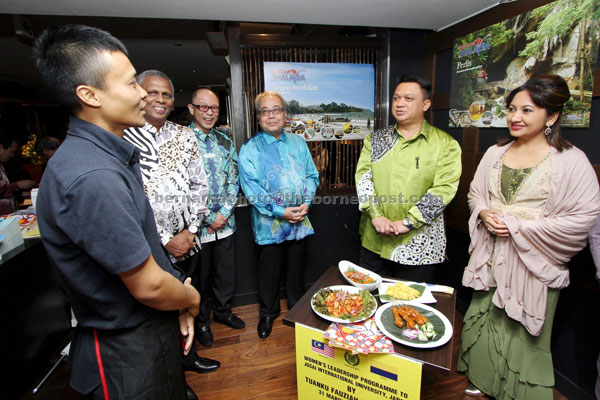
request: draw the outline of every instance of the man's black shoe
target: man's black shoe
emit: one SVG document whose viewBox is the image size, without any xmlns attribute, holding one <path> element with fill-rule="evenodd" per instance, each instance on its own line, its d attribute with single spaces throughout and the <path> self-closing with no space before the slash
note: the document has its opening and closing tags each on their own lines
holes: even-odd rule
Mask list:
<svg viewBox="0 0 600 400">
<path fill-rule="evenodd" d="M 214 339 L 209 324 L 202 325 L 196 324 L 195 331 L 195 336 L 199 343 L 206 347 L 210 347 L 213 343 Z"/>
<path fill-rule="evenodd" d="M 195 393 L 191 388 L 190 386 L 186 384 L 186 400 L 198 400 L 198 398 Z"/>
<path fill-rule="evenodd" d="M 243 320 L 233 314 L 231 314 L 224 318 L 220 318 L 216 316 L 213 316 L 214 321 L 225 325 L 230 327 L 234 329 L 242 329 L 246 326 Z"/>
<path fill-rule="evenodd" d="M 257 328 L 259 338 L 265 338 L 269 336 L 272 330 L 272 326 L 275 318 L 266 316 L 268 317 L 261 317 Z"/>
<path fill-rule="evenodd" d="M 191 353 L 183 358 L 182 364 L 184 371 L 190 371 L 198 373 L 207 373 L 215 371 L 219 369 L 221 365 L 219 361 L 201 357 L 194 353 Z"/>
</svg>

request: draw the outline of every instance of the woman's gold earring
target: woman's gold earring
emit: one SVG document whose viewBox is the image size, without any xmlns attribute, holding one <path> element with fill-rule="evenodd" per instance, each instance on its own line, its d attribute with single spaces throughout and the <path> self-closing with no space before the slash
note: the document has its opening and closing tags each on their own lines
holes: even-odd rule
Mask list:
<svg viewBox="0 0 600 400">
<path fill-rule="evenodd" d="M 544 134 L 547 136 L 549 136 L 551 132 L 551 127 L 549 126 L 547 126 L 544 131 Z"/>
</svg>

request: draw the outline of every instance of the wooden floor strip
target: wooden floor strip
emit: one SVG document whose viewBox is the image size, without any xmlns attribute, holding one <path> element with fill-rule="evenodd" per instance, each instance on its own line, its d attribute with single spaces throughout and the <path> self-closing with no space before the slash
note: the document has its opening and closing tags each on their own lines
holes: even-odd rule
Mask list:
<svg viewBox="0 0 600 400">
<path fill-rule="evenodd" d="M 272 334 L 266 339 L 259 338 L 257 334 L 258 314 L 258 305 L 249 305 L 235 308 L 233 312 L 246 322 L 246 327 L 238 331 L 218 323 L 210 323 L 215 340 L 213 346 L 206 348 L 196 342 L 197 352 L 200 356 L 219 360 L 222 365 L 218 371 L 207 374 L 186 373 L 186 379 L 200 400 L 297 400 L 294 328 L 283 325 L 282 319 L 287 312 L 285 302 L 281 301 L 282 313 L 274 322 Z M 465 376 L 453 370 L 450 375 L 423 371 L 421 400 L 474 400 L 463 393 L 467 383 Z M 84 398 L 68 387 L 70 369 L 64 361 L 35 396 L 30 392 L 23 398 L 27 400 L 82 400 Z M 462 327 L 462 315 L 456 312 L 455 335 L 460 338 Z M 461 341 L 455 340 L 453 367 L 455 368 Z M 554 390 L 554 400 L 563 400 L 568 399 Z"/>
</svg>

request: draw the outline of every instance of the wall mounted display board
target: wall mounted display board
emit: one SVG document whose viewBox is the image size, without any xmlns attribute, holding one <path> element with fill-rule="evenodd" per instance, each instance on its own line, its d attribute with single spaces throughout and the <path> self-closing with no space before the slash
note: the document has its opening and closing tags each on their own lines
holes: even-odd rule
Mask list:
<svg viewBox="0 0 600 400">
<path fill-rule="evenodd" d="M 589 127 L 592 94 L 598 49 L 600 14 L 600 0 L 558 0 L 454 40 L 453 51 L 453 66 L 450 105 L 450 127 L 507 127 L 505 98 L 511 90 L 523 84 L 532 77 L 546 73 L 558 74 L 566 80 L 571 92 L 571 98 L 565 107 L 563 126 L 572 127 Z"/>
<path fill-rule="evenodd" d="M 289 133 L 301 135 L 306 141 L 326 141 L 361 139 L 373 131 L 374 121 L 375 72 L 373 64 L 319 63 L 264 62 L 264 90 L 273 90 L 282 95 L 286 102 L 287 118 L 284 130 Z"/>
</svg>

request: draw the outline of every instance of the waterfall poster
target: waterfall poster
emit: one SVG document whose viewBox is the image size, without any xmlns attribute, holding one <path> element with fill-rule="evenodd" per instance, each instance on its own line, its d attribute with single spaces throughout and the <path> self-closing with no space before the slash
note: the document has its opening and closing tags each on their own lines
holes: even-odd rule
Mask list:
<svg viewBox="0 0 600 400">
<path fill-rule="evenodd" d="M 591 103 L 598 49 L 600 14 L 600 0 L 558 0 L 517 16 L 456 39 L 453 48 L 453 66 L 450 105 L 450 127 L 506 127 L 506 108 L 505 99 L 511 90 L 523 84 L 531 78 L 546 73 L 558 74 L 566 80 L 571 93 L 571 98 L 564 107 L 563 127 L 589 127 Z"/>
<path fill-rule="evenodd" d="M 373 132 L 375 91 L 375 73 L 374 64 L 320 63 L 264 62 L 264 89 L 278 92 L 284 98 L 287 114 L 284 131 L 302 136 L 307 141 L 326 141 L 362 139 L 369 133 Z"/>
</svg>

